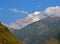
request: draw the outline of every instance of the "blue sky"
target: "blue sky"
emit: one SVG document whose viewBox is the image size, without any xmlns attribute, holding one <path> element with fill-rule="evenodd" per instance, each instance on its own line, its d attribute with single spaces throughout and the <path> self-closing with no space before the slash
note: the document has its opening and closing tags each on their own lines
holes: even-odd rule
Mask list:
<svg viewBox="0 0 60 44">
<path fill-rule="evenodd" d="M 43 11 L 47 8 L 53 6 L 60 6 L 60 0 L 0 0 L 0 22 L 7 24 L 12 23 L 10 22 L 14 22 L 18 19 L 21 19 L 26 17 L 29 13 L 33 13 L 35 11 Z M 18 12 L 19 13 L 11 11 L 15 9 L 16 11 L 16 8 L 19 12 L 20 11 L 20 13 Z M 21 13 L 22 10 L 24 12 Z"/>
</svg>

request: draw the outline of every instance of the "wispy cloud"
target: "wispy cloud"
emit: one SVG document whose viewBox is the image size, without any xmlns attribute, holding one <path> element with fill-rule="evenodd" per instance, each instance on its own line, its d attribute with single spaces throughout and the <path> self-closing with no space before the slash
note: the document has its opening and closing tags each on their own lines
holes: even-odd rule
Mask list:
<svg viewBox="0 0 60 44">
<path fill-rule="evenodd" d="M 11 28 L 16 29 L 20 29 L 33 22 L 37 21 L 46 17 L 45 14 L 49 15 L 48 16 L 52 15 L 53 16 L 60 16 L 60 6 L 56 6 L 54 7 L 50 7 L 46 8 L 43 12 L 39 11 L 36 11 L 32 13 L 28 14 L 29 15 L 24 18 L 25 19 L 20 19 L 15 22 L 8 25 L 10 29 Z M 14 9 L 13 13 L 14 12 L 17 12 L 19 10 Z"/>
<path fill-rule="evenodd" d="M 40 8 L 42 6 L 38 5 L 37 8 Z"/>
<path fill-rule="evenodd" d="M 20 10 L 15 8 L 8 9 L 12 12 L 19 13 L 25 14 L 28 14 L 28 12 L 24 10 Z"/>
<path fill-rule="evenodd" d="M 3 10 L 3 8 L 0 8 L 0 10 Z"/>
<path fill-rule="evenodd" d="M 36 11 L 30 14 L 27 14 L 29 15 L 24 18 L 25 19 L 20 19 L 18 20 L 14 23 L 9 24 L 8 26 L 9 28 L 20 29 L 31 23 L 39 20 L 43 18 L 44 18 L 44 17 L 40 11 Z M 11 25 L 12 25 L 12 26 L 11 27 Z"/>
</svg>

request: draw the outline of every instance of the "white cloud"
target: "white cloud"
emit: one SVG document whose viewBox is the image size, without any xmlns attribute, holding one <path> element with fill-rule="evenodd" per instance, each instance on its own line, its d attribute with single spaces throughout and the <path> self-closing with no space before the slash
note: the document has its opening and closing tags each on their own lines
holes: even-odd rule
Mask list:
<svg viewBox="0 0 60 44">
<path fill-rule="evenodd" d="M 32 14 L 38 15 L 42 12 L 39 11 L 37 11 Z"/>
<path fill-rule="evenodd" d="M 28 12 L 23 10 L 19 11 L 24 14 L 28 14 Z"/>
<path fill-rule="evenodd" d="M 27 14 L 29 15 L 25 17 L 27 18 L 17 20 L 15 23 L 12 23 L 8 25 L 9 28 L 18 29 L 20 29 L 31 23 L 39 20 L 43 18 L 44 18 L 44 17 L 40 11 L 36 11 L 30 14 Z"/>
<path fill-rule="evenodd" d="M 27 17 L 33 18 L 33 14 L 29 14 Z"/>
<path fill-rule="evenodd" d="M 38 16 L 40 15 L 40 11 L 37 11 L 33 13 L 28 15 L 29 18 L 32 18 L 32 22 L 38 21 L 39 17 Z"/>
<path fill-rule="evenodd" d="M 45 13 L 49 14 L 47 15 L 59 16 L 60 16 L 60 6 L 56 6 L 54 7 L 48 7 L 45 11 Z"/>
<path fill-rule="evenodd" d="M 49 17 L 51 15 L 56 16 L 60 16 L 60 6 L 56 6 L 54 7 L 50 7 L 46 8 L 43 12 L 39 11 L 36 11 L 30 14 L 27 14 L 29 15 L 24 18 L 25 19 L 20 19 L 15 22 L 12 23 L 8 25 L 10 28 L 16 29 L 20 29 L 33 22 L 37 21 L 46 17 L 45 15 L 46 13 Z M 14 12 L 17 12 L 19 10 L 15 9 L 14 8 Z M 24 11 L 23 10 L 23 12 L 24 12 Z M 12 27 L 11 28 L 11 26 L 12 26 Z"/>
<path fill-rule="evenodd" d="M 43 12 L 37 11 L 35 11 L 35 12 L 28 15 L 27 17 L 31 18 L 32 19 L 32 23 L 33 22 L 37 21 L 45 17 L 42 13 Z"/>
<path fill-rule="evenodd" d="M 10 9 L 10 11 L 14 12 L 18 12 L 18 10 L 14 8 L 15 9 Z"/>
<path fill-rule="evenodd" d="M 17 13 L 28 14 L 28 12 L 23 10 L 21 10 L 14 8 L 15 9 L 10 9 L 10 11 Z"/>
<path fill-rule="evenodd" d="M 33 22 L 40 20 L 38 17 L 34 17 L 32 21 Z"/>
</svg>

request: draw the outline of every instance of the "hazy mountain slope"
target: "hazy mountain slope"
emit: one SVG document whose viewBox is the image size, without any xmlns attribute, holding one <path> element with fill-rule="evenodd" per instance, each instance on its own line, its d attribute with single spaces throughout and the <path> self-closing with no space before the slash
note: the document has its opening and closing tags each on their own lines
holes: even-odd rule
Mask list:
<svg viewBox="0 0 60 44">
<path fill-rule="evenodd" d="M 11 31 L 18 30 L 28 25 L 29 24 L 30 24 L 36 21 L 40 20 L 48 16 L 49 15 L 45 16 L 45 14 L 43 14 L 39 11 L 36 11 L 36 12 L 29 14 L 25 17 L 26 18 L 16 20 L 16 21 L 9 24 L 6 24 L 6 25 Z"/>
<path fill-rule="evenodd" d="M 13 35 L 8 29 L 7 27 L 1 24 L 0 25 L 0 44 L 24 44 L 20 41 L 14 36 Z"/>
<path fill-rule="evenodd" d="M 51 38 L 49 39 L 44 41 L 43 44 L 60 44 L 60 42 L 55 38 Z"/>
<path fill-rule="evenodd" d="M 33 23 L 25 27 L 20 30 L 17 30 L 14 32 L 15 36 L 16 36 L 20 39 L 26 44 L 40 44 L 44 42 L 46 40 L 50 38 L 54 37 L 58 35 L 59 32 L 60 34 L 60 17 L 48 17 L 44 19 Z"/>
</svg>

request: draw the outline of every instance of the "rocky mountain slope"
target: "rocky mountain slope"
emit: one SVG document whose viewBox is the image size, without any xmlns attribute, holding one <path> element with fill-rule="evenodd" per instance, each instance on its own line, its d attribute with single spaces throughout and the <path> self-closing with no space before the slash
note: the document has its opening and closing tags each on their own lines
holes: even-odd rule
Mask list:
<svg viewBox="0 0 60 44">
<path fill-rule="evenodd" d="M 59 33 L 60 35 L 60 17 L 48 17 L 46 18 L 41 20 L 28 25 L 25 27 L 19 30 L 16 30 L 14 31 L 14 35 L 18 37 L 20 39 L 26 44 L 41 44 L 46 40 L 50 38 L 52 38 L 58 36 Z"/>
</svg>

